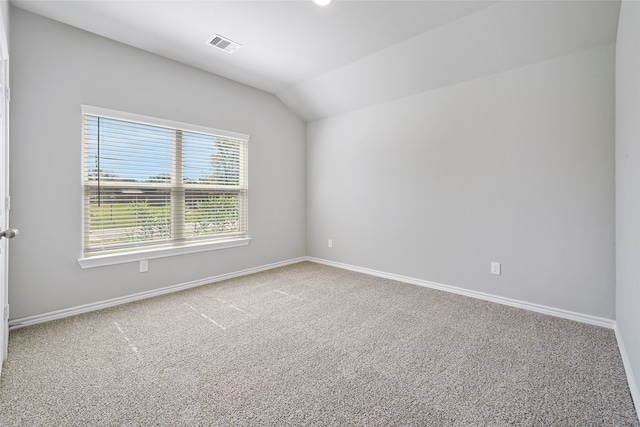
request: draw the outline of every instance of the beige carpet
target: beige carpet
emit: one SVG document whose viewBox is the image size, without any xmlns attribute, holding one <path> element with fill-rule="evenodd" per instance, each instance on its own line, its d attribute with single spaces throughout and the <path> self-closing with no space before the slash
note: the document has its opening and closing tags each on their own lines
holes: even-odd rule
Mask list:
<svg viewBox="0 0 640 427">
<path fill-rule="evenodd" d="M 181 292 L 11 332 L 9 354 L 0 383 L 0 426 L 184 426 L 251 425 L 296 426 L 306 425 L 411 426 L 451 425 L 460 426 L 639 426 L 613 331 L 473 299 L 306 262 Z"/>
</svg>

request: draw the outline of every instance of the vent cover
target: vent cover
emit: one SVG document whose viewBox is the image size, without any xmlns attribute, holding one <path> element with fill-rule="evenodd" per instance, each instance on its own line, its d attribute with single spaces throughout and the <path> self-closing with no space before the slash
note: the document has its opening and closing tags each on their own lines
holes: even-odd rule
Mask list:
<svg viewBox="0 0 640 427">
<path fill-rule="evenodd" d="M 208 43 L 218 48 L 223 50 L 228 53 L 232 53 L 241 47 L 241 45 L 226 38 L 217 34 L 215 34 L 214 38 Z"/>
</svg>

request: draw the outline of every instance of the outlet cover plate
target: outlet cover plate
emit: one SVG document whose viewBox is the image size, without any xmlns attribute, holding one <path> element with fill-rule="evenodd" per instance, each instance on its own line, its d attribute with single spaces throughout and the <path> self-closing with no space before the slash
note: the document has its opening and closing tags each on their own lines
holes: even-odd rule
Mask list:
<svg viewBox="0 0 640 427">
<path fill-rule="evenodd" d="M 491 271 L 490 269 L 491 274 L 496 275 L 501 275 L 501 264 L 498 262 L 491 262 Z"/>
</svg>

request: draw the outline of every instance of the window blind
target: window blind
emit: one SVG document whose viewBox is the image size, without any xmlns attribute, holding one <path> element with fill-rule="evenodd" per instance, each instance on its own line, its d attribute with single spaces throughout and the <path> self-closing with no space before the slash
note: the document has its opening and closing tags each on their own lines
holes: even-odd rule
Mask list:
<svg viewBox="0 0 640 427">
<path fill-rule="evenodd" d="M 83 253 L 87 256 L 99 254 L 140 250 L 149 247 L 188 245 L 205 241 L 228 240 L 247 237 L 247 139 L 225 135 L 223 131 L 209 133 L 191 130 L 188 126 L 174 127 L 130 120 L 99 114 L 83 113 L 83 223 Z"/>
</svg>

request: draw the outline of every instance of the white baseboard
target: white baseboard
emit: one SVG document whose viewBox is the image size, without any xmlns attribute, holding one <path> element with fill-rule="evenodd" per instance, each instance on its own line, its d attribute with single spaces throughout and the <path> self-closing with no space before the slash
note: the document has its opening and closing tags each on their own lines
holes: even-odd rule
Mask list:
<svg viewBox="0 0 640 427">
<path fill-rule="evenodd" d="M 351 265 L 312 257 L 300 257 L 297 258 L 207 278 L 125 296 L 69 308 L 36 315 L 13 319 L 8 322 L 10 330 L 110 307 L 147 298 L 187 289 L 237 277 L 243 276 L 301 262 L 308 261 L 366 274 L 453 293 L 554 316 L 611 329 L 615 329 L 615 321 L 608 319 L 522 301 L 469 290 L 452 286 Z"/>
<path fill-rule="evenodd" d="M 234 278 L 268 270 L 305 261 L 306 257 L 297 258 L 252 268 L 193 281 L 166 287 L 102 301 L 55 311 L 26 317 L 13 319 L 9 320 L 9 329 L 11 330 L 59 319 L 71 316 L 98 310 L 139 300 L 187 289 Z"/>
<path fill-rule="evenodd" d="M 488 301 L 536 312 L 579 322 L 604 327 L 612 330 L 615 326 L 615 321 L 613 320 L 546 306 L 537 304 L 465 289 L 452 286 L 404 276 L 379 271 L 312 257 L 305 257 L 309 261 L 335 267 L 402 282 L 430 288 Z"/>
<path fill-rule="evenodd" d="M 640 392 L 638 388 L 638 383 L 637 383 L 631 368 L 631 363 L 628 356 L 622 335 L 619 330 L 617 323 L 614 328 L 615 333 L 619 349 L 625 370 L 630 390 L 631 396 L 635 406 L 636 412 L 640 418 Z"/>
</svg>

